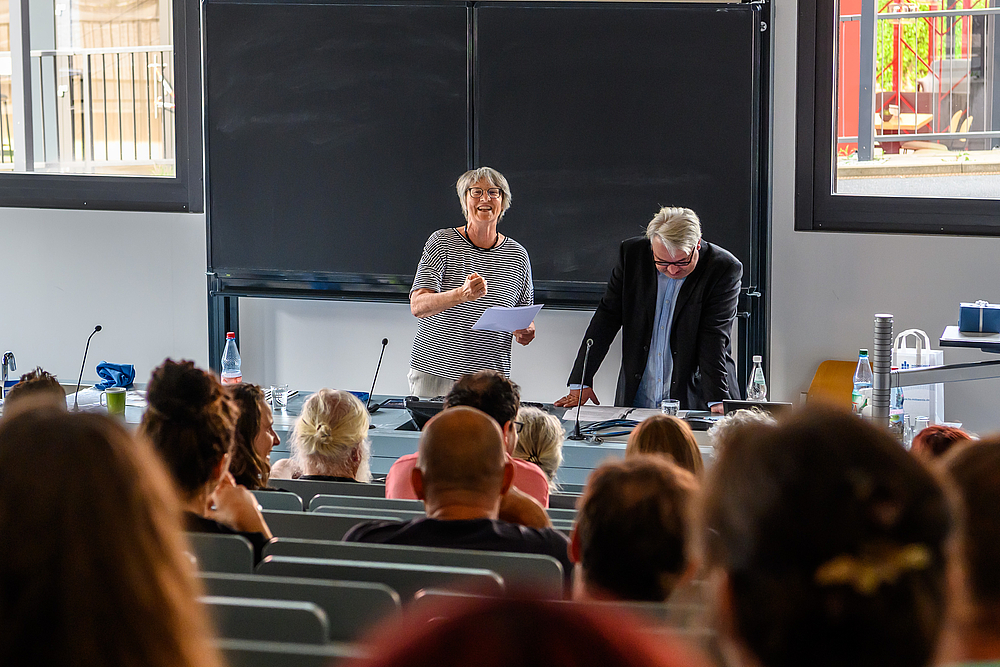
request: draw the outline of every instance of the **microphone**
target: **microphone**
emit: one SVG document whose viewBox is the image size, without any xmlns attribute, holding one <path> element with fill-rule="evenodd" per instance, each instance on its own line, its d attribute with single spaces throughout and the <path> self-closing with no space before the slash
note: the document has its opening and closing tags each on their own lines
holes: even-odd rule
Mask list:
<svg viewBox="0 0 1000 667">
<path fill-rule="evenodd" d="M 380 406 L 376 405 L 373 409 L 371 406 L 371 402 L 375 386 L 386 346 L 388 342 L 388 338 L 382 338 L 382 347 L 378 363 L 373 380 L 366 407 L 369 413 L 372 414 L 378 410 Z M 374 428 L 374 425 L 370 424 L 370 428 Z"/>
<path fill-rule="evenodd" d="M 578 397 L 578 402 L 574 432 L 568 439 L 573 440 L 585 440 L 586 436 L 581 433 L 579 416 L 581 407 L 583 402 L 582 397 L 583 386 L 586 372 L 590 349 L 593 344 L 593 339 L 587 338 L 586 345 L 585 356 L 580 380 L 581 388 Z"/>
<path fill-rule="evenodd" d="M 78 411 L 78 395 L 82 381 L 82 377 L 84 370 L 87 356 L 89 352 L 89 345 L 94 335 L 102 330 L 102 325 L 96 325 L 93 331 L 88 338 L 82 364 L 75 395 L 74 396 L 74 411 Z"/>
</svg>

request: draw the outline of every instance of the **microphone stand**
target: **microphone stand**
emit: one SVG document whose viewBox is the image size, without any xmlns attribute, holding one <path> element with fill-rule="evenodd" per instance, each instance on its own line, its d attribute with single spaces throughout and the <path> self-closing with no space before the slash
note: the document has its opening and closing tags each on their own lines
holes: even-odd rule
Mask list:
<svg viewBox="0 0 1000 667">
<path fill-rule="evenodd" d="M 580 410 L 583 402 L 582 395 L 583 388 L 589 356 L 590 349 L 593 343 L 593 339 L 587 338 L 586 345 L 585 356 L 580 381 L 581 387 L 579 391 L 574 432 L 567 438 L 576 441 L 588 439 L 581 433 L 580 424 Z"/>
<path fill-rule="evenodd" d="M 371 388 L 366 406 L 366 408 L 371 415 L 378 410 L 380 406 L 376 406 L 372 410 L 371 402 L 373 394 L 384 353 L 386 347 L 388 342 L 388 338 L 383 338 L 382 343 L 382 348 Z M 369 428 L 375 428 L 374 424 L 370 424 Z"/>
<path fill-rule="evenodd" d="M 74 411 L 78 411 L 78 395 L 82 381 L 82 377 L 84 370 L 87 356 L 89 352 L 89 345 L 93 336 L 98 332 L 102 330 L 102 325 L 96 325 L 93 331 L 89 336 L 87 341 L 79 378 L 78 377 L 78 382 L 74 396 Z"/>
</svg>

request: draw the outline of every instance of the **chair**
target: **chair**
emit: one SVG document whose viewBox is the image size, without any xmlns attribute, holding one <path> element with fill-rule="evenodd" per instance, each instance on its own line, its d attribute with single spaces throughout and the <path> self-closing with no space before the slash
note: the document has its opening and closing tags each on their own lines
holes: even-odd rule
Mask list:
<svg viewBox="0 0 1000 667">
<path fill-rule="evenodd" d="M 377 509 L 371 508 L 337 507 L 333 506 L 322 506 L 311 509 L 311 512 L 321 514 L 334 514 L 344 516 L 361 516 L 365 517 L 375 514 L 385 517 L 390 517 L 398 521 L 408 521 L 413 519 L 422 518 L 426 516 L 425 512 L 421 509 L 420 511 L 412 511 L 382 508 Z"/>
<path fill-rule="evenodd" d="M 505 587 L 502 577 L 493 571 L 479 568 L 448 567 L 429 565 L 371 562 L 352 560 L 306 558 L 279 556 L 267 556 L 256 568 L 257 573 L 266 575 L 314 578 L 343 581 L 364 581 L 384 584 L 397 591 L 405 602 L 409 602 L 418 591 L 427 587 L 476 591 L 488 595 L 502 595 Z"/>
<path fill-rule="evenodd" d="M 424 504 L 421 500 L 399 499 L 392 499 L 358 496 L 334 495 L 321 494 L 313 497 L 309 504 L 309 511 L 322 506 L 365 508 L 376 509 L 391 509 L 424 512 Z"/>
<path fill-rule="evenodd" d="M 550 494 L 549 499 L 549 507 L 559 509 L 575 509 L 577 500 L 579 499 L 579 495 L 561 494 Z"/>
<path fill-rule="evenodd" d="M 208 573 L 199 575 L 207 595 L 246 598 L 313 602 L 325 612 L 329 623 L 329 641 L 354 641 L 377 622 L 397 614 L 401 606 L 399 595 L 389 587 L 378 583 L 344 582 L 272 576 Z"/>
<path fill-rule="evenodd" d="M 314 645 L 239 639 L 216 639 L 213 644 L 224 655 L 226 664 L 232 667 L 328 667 L 341 661 L 364 658 L 368 652 L 354 645 L 339 644 Z"/>
<path fill-rule="evenodd" d="M 948 140 L 947 143 L 950 150 L 965 151 L 967 146 L 967 138 L 963 137 L 960 137 Z M 973 116 L 969 115 L 962 123 L 958 133 L 966 133 L 970 131 L 970 128 L 974 118 Z"/>
<path fill-rule="evenodd" d="M 250 639 L 311 644 L 325 644 L 329 635 L 327 615 L 320 607 L 310 602 L 279 600 L 266 600 L 217 596 L 204 596 L 199 599 L 206 607 L 219 637 L 238 639 Z"/>
<path fill-rule="evenodd" d="M 857 361 L 826 360 L 821 362 L 812 379 L 807 395 L 807 402 L 820 401 L 849 409 L 852 403 L 853 377 L 857 367 Z"/>
<path fill-rule="evenodd" d="M 283 556 L 417 564 L 486 569 L 495 572 L 501 576 L 508 587 L 529 588 L 533 594 L 547 598 L 558 599 L 563 596 L 564 574 L 561 563 L 553 557 L 539 554 L 529 554 L 362 543 L 351 543 L 277 538 L 264 547 L 264 556 Z"/>
<path fill-rule="evenodd" d="M 253 494 L 262 508 L 271 510 L 302 511 L 304 507 L 302 499 L 296 494 L 291 492 L 259 490 L 253 490 Z"/>
<path fill-rule="evenodd" d="M 574 495 L 578 495 L 582 493 L 584 489 L 584 484 L 579 484 L 559 483 L 559 491 L 561 494 Z"/>
<path fill-rule="evenodd" d="M 375 512 L 353 515 L 319 513 L 313 512 L 296 512 L 264 510 L 263 515 L 273 535 L 277 537 L 288 537 L 323 540 L 340 540 L 355 525 L 371 520 L 399 521 L 396 517 Z"/>
<path fill-rule="evenodd" d="M 575 521 L 577 514 L 576 509 L 556 508 L 551 507 L 546 510 L 551 520 L 558 520 Z"/>
<path fill-rule="evenodd" d="M 249 574 L 253 571 L 254 561 L 253 547 L 247 539 L 238 535 L 199 533 L 188 532 L 187 537 L 200 571 L 205 572 L 223 572 L 243 574 Z"/>
<path fill-rule="evenodd" d="M 346 482 L 291 479 L 272 479 L 269 483 L 274 487 L 288 490 L 295 493 L 301 497 L 305 507 L 308 507 L 311 500 L 314 496 L 319 494 L 376 497 L 385 498 L 385 484 L 369 484 Z"/>
<path fill-rule="evenodd" d="M 938 151 L 945 152 L 949 151 L 949 146 L 944 143 L 929 141 L 915 140 L 901 143 L 901 149 L 927 153 Z M 949 126 L 948 133 L 955 133 L 958 129 L 960 120 L 965 111 L 960 109 L 953 114 Z"/>
</svg>

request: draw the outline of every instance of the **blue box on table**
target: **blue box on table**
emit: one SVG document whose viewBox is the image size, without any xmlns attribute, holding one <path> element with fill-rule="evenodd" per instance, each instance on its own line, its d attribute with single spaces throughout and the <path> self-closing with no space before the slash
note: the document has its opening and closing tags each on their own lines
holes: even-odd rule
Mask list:
<svg viewBox="0 0 1000 667">
<path fill-rule="evenodd" d="M 985 301 L 977 301 L 973 303 L 960 303 L 959 331 L 963 333 L 1000 333 L 1000 304 L 991 304 Z"/>
</svg>

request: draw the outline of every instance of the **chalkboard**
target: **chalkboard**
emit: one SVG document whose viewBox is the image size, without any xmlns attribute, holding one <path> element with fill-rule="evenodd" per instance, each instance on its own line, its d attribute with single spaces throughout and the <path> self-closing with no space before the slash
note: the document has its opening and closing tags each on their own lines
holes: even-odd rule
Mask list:
<svg viewBox="0 0 1000 667">
<path fill-rule="evenodd" d="M 538 301 L 582 305 L 597 303 L 622 239 L 639 234 L 661 205 L 687 206 L 700 213 L 705 238 L 730 250 L 745 263 L 745 285 L 754 284 L 758 234 L 759 8 L 750 5 L 592 2 L 380 3 L 314 2 L 307 4 L 207 0 L 205 13 L 210 268 L 233 284 L 256 285 L 244 293 L 357 293 L 405 298 L 425 240 L 434 229 L 464 224 L 453 182 L 466 168 L 489 164 L 504 173 L 512 186 L 513 205 L 499 227 L 529 250 Z"/>
</svg>

